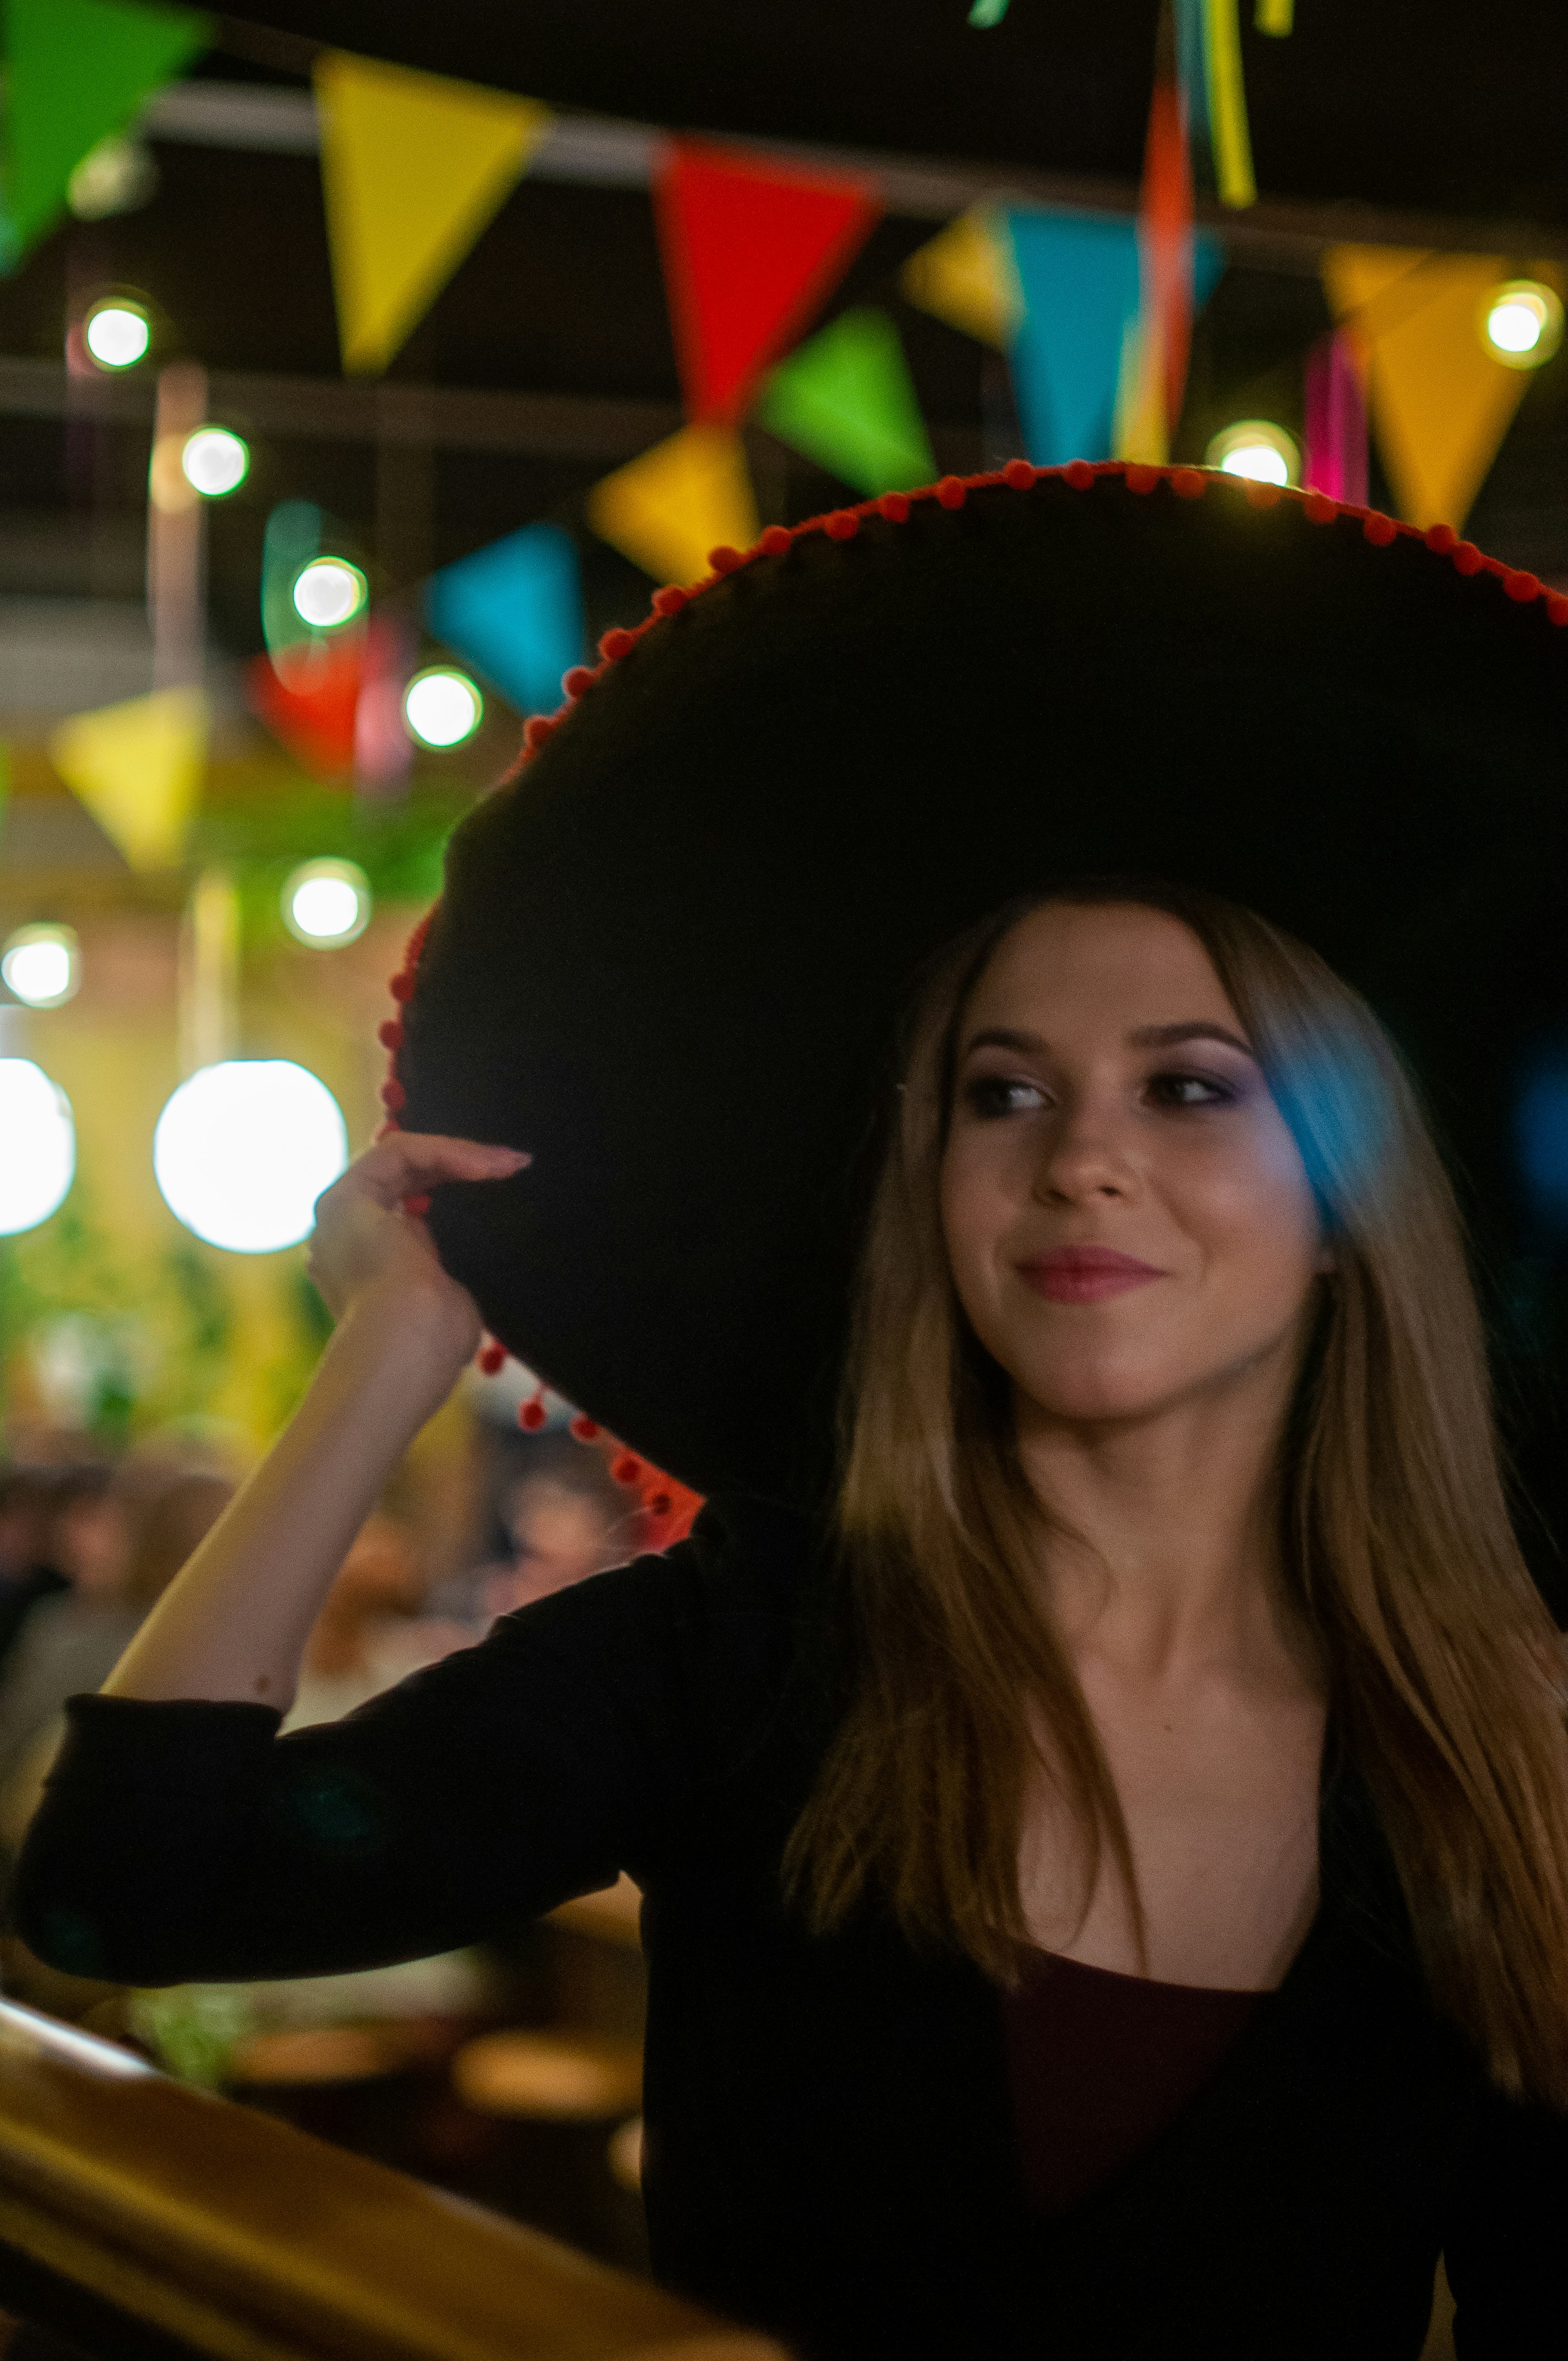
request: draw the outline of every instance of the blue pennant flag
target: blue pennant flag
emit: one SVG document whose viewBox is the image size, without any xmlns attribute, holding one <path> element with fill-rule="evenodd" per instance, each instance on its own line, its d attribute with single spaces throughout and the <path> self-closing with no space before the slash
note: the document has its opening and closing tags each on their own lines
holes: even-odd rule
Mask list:
<svg viewBox="0 0 1568 2361">
<path fill-rule="evenodd" d="M 586 638 L 577 557 L 572 536 L 556 525 L 540 522 L 523 528 L 438 571 L 425 586 L 423 613 L 433 635 L 477 667 L 522 714 L 553 711 L 560 701 L 562 675 L 584 660 Z"/>
<path fill-rule="evenodd" d="M 1026 451 L 1036 465 L 1060 466 L 1077 457 L 1096 461 L 1110 456 L 1125 332 L 1140 309 L 1139 232 L 1136 218 L 1102 218 L 1014 207 L 1006 216 L 1025 308 L 1011 357 L 1014 390 Z M 1198 232 L 1193 238 L 1193 311 L 1205 302 L 1225 266 L 1224 246 L 1211 234 Z"/>
</svg>

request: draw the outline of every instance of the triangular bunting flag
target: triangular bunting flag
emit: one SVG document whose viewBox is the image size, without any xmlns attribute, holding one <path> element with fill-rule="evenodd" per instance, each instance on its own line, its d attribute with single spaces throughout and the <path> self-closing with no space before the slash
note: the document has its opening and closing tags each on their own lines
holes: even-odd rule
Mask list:
<svg viewBox="0 0 1568 2361">
<path fill-rule="evenodd" d="M 214 38 L 210 18 L 190 9 L 131 5 L 129 0 L 4 0 L 5 110 L 4 227 L 0 235 L 0 268 L 12 269 L 65 211 L 67 184 L 73 169 L 101 139 L 127 126 L 150 93 L 179 73 Z"/>
<path fill-rule="evenodd" d="M 300 647 L 275 659 L 266 654 L 257 655 L 246 668 L 245 683 L 247 703 L 275 738 L 309 770 L 325 781 L 344 781 L 355 769 L 357 706 L 364 679 L 363 634 L 352 633 L 339 639 Z"/>
<path fill-rule="evenodd" d="M 1127 327 L 1137 316 L 1140 289 L 1138 240 L 1135 222 L 1016 209 L 1007 216 L 1025 308 L 1011 364 L 1027 455 L 1038 465 L 1062 465 L 1075 457 L 1095 460 L 1110 456 Z"/>
<path fill-rule="evenodd" d="M 756 414 L 758 423 L 867 496 L 929 483 L 938 471 L 897 331 L 886 313 L 865 310 L 847 313 L 796 350 L 767 379 Z"/>
<path fill-rule="evenodd" d="M 1530 379 L 1495 358 L 1483 343 L 1479 327 L 1487 292 L 1512 271 L 1507 258 L 1379 247 L 1343 246 L 1329 249 L 1323 261 L 1323 281 L 1332 313 L 1365 359 L 1369 411 L 1383 465 L 1401 516 L 1420 526 L 1442 522 L 1460 530 L 1497 451 Z M 1551 262 L 1531 265 L 1536 275 L 1561 287 L 1562 272 Z"/>
<path fill-rule="evenodd" d="M 353 374 L 383 369 L 510 192 L 553 120 L 550 110 L 535 101 L 342 53 L 328 52 L 315 64 L 314 83 L 321 131 L 323 181 L 344 368 Z"/>
<path fill-rule="evenodd" d="M 811 177 L 733 152 L 692 143 L 674 143 L 654 186 L 657 219 L 676 349 L 688 411 L 693 418 L 733 424 L 745 413 L 759 376 L 796 337 L 832 290 L 880 215 L 872 190 L 859 181 Z"/>
<path fill-rule="evenodd" d="M 1003 349 L 1010 346 L 1022 318 L 1023 300 L 1004 219 L 996 208 L 983 204 L 970 207 L 908 258 L 900 275 L 901 292 L 912 303 L 963 333 Z"/>
<path fill-rule="evenodd" d="M 425 588 L 423 613 L 432 633 L 475 665 L 522 714 L 552 710 L 560 699 L 562 675 L 583 661 L 586 636 L 576 551 L 571 536 L 556 525 L 535 522 L 435 573 Z"/>
<path fill-rule="evenodd" d="M 758 537 L 759 526 L 740 437 L 731 430 L 707 423 L 692 423 L 599 482 L 587 497 L 587 514 L 594 531 L 657 580 L 685 585 L 707 574 L 708 551 L 720 544 L 745 549 Z"/>
<path fill-rule="evenodd" d="M 50 762 L 133 869 L 156 871 L 181 862 L 204 774 L 211 724 L 210 708 L 203 691 L 192 687 L 175 687 L 76 716 L 59 725 L 47 742 Z"/>
</svg>

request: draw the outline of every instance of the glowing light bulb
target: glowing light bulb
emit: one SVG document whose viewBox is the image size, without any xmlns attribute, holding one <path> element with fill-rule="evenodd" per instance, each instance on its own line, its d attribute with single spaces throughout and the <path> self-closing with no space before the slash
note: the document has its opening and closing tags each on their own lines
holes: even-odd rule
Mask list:
<svg viewBox="0 0 1568 2361">
<path fill-rule="evenodd" d="M 1563 342 L 1564 308 L 1555 290 L 1541 281 L 1516 280 L 1495 287 L 1485 300 L 1481 326 L 1482 340 L 1494 357 L 1509 368 L 1527 369 L 1537 368 L 1552 357 Z"/>
<path fill-rule="evenodd" d="M 453 667 L 434 666 L 415 675 L 406 688 L 403 703 L 404 718 L 411 735 L 422 744 L 436 750 L 461 744 L 475 733 L 483 717 L 483 698 L 475 682 Z"/>
<path fill-rule="evenodd" d="M 230 494 L 243 483 L 249 469 L 249 448 L 240 436 L 222 426 L 205 426 L 195 431 L 185 439 L 180 456 L 181 469 L 187 482 L 202 496 L 214 500 Z"/>
<path fill-rule="evenodd" d="M 133 367 L 146 357 L 151 342 L 150 324 L 147 313 L 140 306 L 122 298 L 98 304 L 89 313 L 83 324 L 83 341 L 93 360 L 101 368 L 116 371 Z"/>
<path fill-rule="evenodd" d="M 68 927 L 45 923 L 27 926 L 11 934 L 0 953 L 0 977 L 17 999 L 35 1008 L 58 1006 L 74 995 L 80 982 L 78 940 L 73 930 Z"/>
<path fill-rule="evenodd" d="M 356 939 L 367 927 L 373 909 L 371 888 L 364 872 L 350 862 L 321 859 L 302 865 L 292 873 L 284 885 L 281 900 L 285 923 L 298 939 L 317 946 L 339 946 Z"/>
<path fill-rule="evenodd" d="M 1205 466 L 1237 477 L 1285 486 L 1299 480 L 1299 451 L 1292 436 L 1270 421 L 1252 419 L 1235 423 L 1212 437 L 1205 455 Z"/>
<path fill-rule="evenodd" d="M 292 603 L 301 619 L 315 630 L 337 629 L 353 619 L 363 609 L 368 594 L 364 573 L 345 559 L 321 556 L 309 562 L 296 577 L 292 588 Z"/>
<path fill-rule="evenodd" d="M 316 1076 L 288 1060 L 227 1061 L 200 1070 L 172 1093 L 159 1119 L 153 1140 L 154 1174 L 160 1192 L 179 1221 L 207 1243 L 236 1253 L 264 1254 L 299 1243 L 313 1228 L 315 1200 L 347 1166 L 347 1137 L 343 1116 L 331 1093 Z"/>
<path fill-rule="evenodd" d="M 75 1170 L 75 1137 L 71 1110 L 65 1093 L 30 1060 L 0 1057 L 0 1235 L 13 1235 L 36 1227 L 56 1210 L 70 1191 Z"/>
</svg>

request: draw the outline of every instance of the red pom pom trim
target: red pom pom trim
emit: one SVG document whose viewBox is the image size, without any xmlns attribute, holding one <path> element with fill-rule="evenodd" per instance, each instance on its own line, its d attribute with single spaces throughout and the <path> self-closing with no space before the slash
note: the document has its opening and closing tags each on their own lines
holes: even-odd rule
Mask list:
<svg viewBox="0 0 1568 2361">
<path fill-rule="evenodd" d="M 642 1474 L 642 1462 L 631 1452 L 621 1452 L 612 1462 L 610 1471 L 613 1480 L 619 1485 L 629 1488 L 636 1485 Z"/>
<path fill-rule="evenodd" d="M 652 604 L 654 613 L 666 618 L 680 612 L 689 602 L 689 595 L 685 588 L 675 585 L 670 585 L 657 590 L 652 594 Z"/>
<path fill-rule="evenodd" d="M 387 1019 L 378 1026 L 377 1038 L 379 1043 L 389 1051 L 394 1051 L 402 1046 L 405 1037 L 405 1029 L 401 1022 L 396 1019 Z"/>
<path fill-rule="evenodd" d="M 840 511 L 829 514 L 826 520 L 824 530 L 828 537 L 837 541 L 847 541 L 856 536 L 860 528 L 860 519 L 853 511 Z"/>
<path fill-rule="evenodd" d="M 1277 504 L 1282 495 L 1282 487 L 1272 482 L 1248 478 L 1244 483 L 1245 496 L 1249 505 L 1259 510 L 1270 509 Z"/>
<path fill-rule="evenodd" d="M 1529 603 L 1540 596 L 1541 588 L 1540 578 L 1526 570 L 1518 569 L 1508 572 L 1503 578 L 1503 586 L 1508 598 L 1519 603 Z"/>
<path fill-rule="evenodd" d="M 548 1415 L 542 1389 L 521 1405 L 518 1413 L 518 1422 L 521 1428 L 529 1432 L 537 1432 L 546 1424 Z"/>
<path fill-rule="evenodd" d="M 428 1214 L 432 1202 L 430 1192 L 418 1192 L 405 1198 L 402 1202 L 402 1211 L 411 1218 L 422 1219 Z"/>
<path fill-rule="evenodd" d="M 1128 489 L 1135 494 L 1144 495 L 1152 492 L 1160 481 L 1159 469 L 1146 464 L 1134 464 L 1127 467 L 1124 478 Z"/>
<path fill-rule="evenodd" d="M 569 1432 L 576 1440 L 587 1444 L 597 1442 L 601 1431 L 598 1422 L 585 1414 L 578 1413 L 570 1422 Z"/>
<path fill-rule="evenodd" d="M 1363 521 L 1363 533 L 1367 542 L 1382 548 L 1390 545 L 1397 537 L 1398 528 L 1394 520 L 1380 512 L 1371 511 Z"/>
<path fill-rule="evenodd" d="M 395 974 L 389 980 L 389 990 L 394 1000 L 400 1003 L 406 1003 L 412 998 L 415 987 L 414 976 L 405 970 Z"/>
<path fill-rule="evenodd" d="M 938 503 L 946 510 L 955 511 L 963 507 L 967 499 L 967 487 L 961 479 L 954 476 L 945 476 L 937 485 L 936 495 Z"/>
<path fill-rule="evenodd" d="M 1195 500 L 1203 497 L 1207 489 L 1208 478 L 1202 470 L 1190 467 L 1182 467 L 1175 470 L 1170 478 L 1172 490 L 1179 497 L 1188 500 Z"/>
<path fill-rule="evenodd" d="M 740 568 L 745 563 L 744 554 L 730 545 L 721 544 L 708 552 L 707 563 L 712 572 L 718 575 L 728 575 Z"/>
<path fill-rule="evenodd" d="M 537 714 L 527 720 L 522 732 L 524 744 L 531 750 L 537 750 L 553 733 L 557 725 L 552 718 Z"/>
<path fill-rule="evenodd" d="M 1548 594 L 1546 601 L 1546 611 L 1549 621 L 1555 626 L 1568 625 L 1568 596 L 1555 591 Z"/>
<path fill-rule="evenodd" d="M 762 553 L 771 555 L 780 555 L 788 551 L 793 544 L 793 536 L 786 527 L 773 525 L 766 528 L 761 535 L 759 546 Z"/>
<path fill-rule="evenodd" d="M 620 660 L 630 653 L 635 644 L 635 635 L 630 631 L 621 627 L 616 627 L 605 631 L 598 643 L 601 655 L 609 662 L 613 663 Z"/>
<path fill-rule="evenodd" d="M 396 1113 L 406 1104 L 406 1092 L 402 1084 L 392 1077 L 382 1084 L 378 1093 L 381 1104 L 391 1112 Z"/>
<path fill-rule="evenodd" d="M 492 1376 L 498 1374 L 504 1365 L 508 1356 L 505 1347 L 493 1340 L 484 1345 L 477 1357 L 477 1366 L 484 1375 Z"/>
<path fill-rule="evenodd" d="M 876 504 L 878 513 L 886 521 L 895 523 L 905 522 L 910 514 L 911 503 L 907 496 L 898 491 L 882 495 Z"/>
<path fill-rule="evenodd" d="M 1482 554 L 1474 544 L 1464 541 L 1457 541 L 1451 553 L 1452 564 L 1462 576 L 1470 577 L 1482 570 L 1485 562 Z"/>
<path fill-rule="evenodd" d="M 1451 524 L 1440 522 L 1428 528 L 1423 537 L 1428 549 L 1439 555 L 1448 555 L 1454 549 L 1458 537 Z"/>
<path fill-rule="evenodd" d="M 1074 459 L 1067 465 L 1063 472 L 1066 482 L 1075 489 L 1086 489 L 1092 488 L 1095 478 L 1094 470 L 1091 464 L 1082 459 Z"/>
<path fill-rule="evenodd" d="M 594 668 L 579 664 L 570 668 L 563 676 L 562 686 L 565 696 L 572 699 L 580 698 L 592 685 L 596 676 Z"/>
<path fill-rule="evenodd" d="M 1031 489 L 1036 479 L 1036 471 L 1033 465 L 1025 459 L 1016 458 L 1008 462 L 1002 471 L 1003 479 L 1013 489 Z"/>
<path fill-rule="evenodd" d="M 1316 524 L 1325 524 L 1332 522 L 1338 515 L 1338 506 L 1331 498 L 1318 490 L 1308 491 L 1302 502 L 1302 511 L 1308 522 Z"/>
</svg>

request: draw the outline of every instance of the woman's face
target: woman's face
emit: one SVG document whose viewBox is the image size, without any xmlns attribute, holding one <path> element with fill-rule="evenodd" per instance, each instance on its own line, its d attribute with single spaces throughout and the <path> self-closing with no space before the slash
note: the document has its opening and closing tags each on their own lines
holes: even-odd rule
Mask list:
<svg viewBox="0 0 1568 2361">
<path fill-rule="evenodd" d="M 1331 1267 L 1304 1166 L 1216 974 L 1198 939 L 1174 917 L 1133 904 L 1084 908 L 1058 905 L 1034 911 L 1003 939 L 970 996 L 959 1033 L 955 1100 L 941 1175 L 942 1220 L 957 1292 L 981 1344 L 1040 1411 L 1069 1422 L 1138 1420 L 1272 1367 L 1295 1371 L 1315 1275 Z"/>
</svg>

